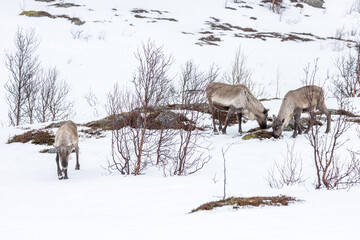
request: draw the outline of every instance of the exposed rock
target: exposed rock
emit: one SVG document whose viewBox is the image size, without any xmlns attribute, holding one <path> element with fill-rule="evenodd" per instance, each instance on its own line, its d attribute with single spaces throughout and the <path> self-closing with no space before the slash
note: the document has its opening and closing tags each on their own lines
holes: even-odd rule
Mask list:
<svg viewBox="0 0 360 240">
<path fill-rule="evenodd" d="M 165 128 L 181 128 L 183 124 L 179 117 L 179 115 L 171 111 L 164 111 L 160 113 L 154 120 L 160 122 L 162 127 Z"/>
<path fill-rule="evenodd" d="M 324 1 L 322 0 L 304 0 L 305 3 L 311 6 L 318 8 L 323 8 Z"/>
</svg>

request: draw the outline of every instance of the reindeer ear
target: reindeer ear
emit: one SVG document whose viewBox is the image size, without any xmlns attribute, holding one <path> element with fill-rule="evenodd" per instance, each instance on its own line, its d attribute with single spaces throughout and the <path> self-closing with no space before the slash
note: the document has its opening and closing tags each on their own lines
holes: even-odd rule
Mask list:
<svg viewBox="0 0 360 240">
<path fill-rule="evenodd" d="M 273 116 L 273 120 L 275 123 L 276 119 L 276 116 L 274 114 Z"/>
<path fill-rule="evenodd" d="M 263 113 L 265 114 L 269 113 L 267 112 L 270 110 L 265 108 Z"/>
</svg>

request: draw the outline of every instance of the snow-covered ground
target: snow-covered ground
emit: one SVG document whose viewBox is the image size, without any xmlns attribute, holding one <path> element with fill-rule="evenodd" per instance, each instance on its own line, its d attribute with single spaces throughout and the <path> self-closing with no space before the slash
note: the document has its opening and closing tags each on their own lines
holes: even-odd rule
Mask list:
<svg viewBox="0 0 360 240">
<path fill-rule="evenodd" d="M 358 239 L 360 187 L 355 187 L 347 191 L 314 190 L 315 173 L 311 148 L 303 134 L 292 140 L 290 132 L 284 132 L 284 137 L 278 140 L 243 140 L 237 136 L 237 126 L 229 127 L 227 135 L 210 136 L 213 147 L 211 151 L 212 159 L 201 171 L 186 177 L 163 177 L 162 171 L 149 167 L 145 175 L 124 177 L 118 174 L 110 174 L 106 169 L 110 156 L 110 132 L 103 138 L 80 138 L 80 171 L 74 171 L 75 162 L 71 160 L 68 181 L 57 180 L 55 155 L 38 153 L 45 147 L 29 144 L 4 144 L 12 136 L 26 131 L 30 128 L 41 128 L 48 124 L 38 124 L 31 126 L 7 127 L 7 108 L 4 88 L 0 87 L 0 120 L 2 124 L 0 131 L 0 239 L 117 239 L 122 238 L 141 239 L 145 238 L 174 239 L 240 239 Z M 252 28 L 259 32 L 296 33 L 310 33 L 322 38 L 335 37 L 338 31 L 343 31 L 343 39 L 358 40 L 360 32 L 360 13 L 349 11 L 355 0 L 325 0 L 324 9 L 317 9 L 304 4 L 304 8 L 297 8 L 289 1 L 284 1 L 287 7 L 279 16 L 260 4 L 261 0 L 246 0 L 242 3 L 236 4 L 229 0 L 164 0 L 102 1 L 90 0 L 66 1 L 81 5 L 80 7 L 56 8 L 47 3 L 30 0 L 0 0 L 0 56 L 4 61 L 4 51 L 14 49 L 13 38 L 18 27 L 33 27 L 41 40 L 38 52 L 43 65 L 58 67 L 62 79 L 66 79 L 72 87 L 71 97 L 76 100 L 74 122 L 83 123 L 105 116 L 106 93 L 110 91 L 114 83 L 129 84 L 137 64 L 134 53 L 140 44 L 150 39 L 163 46 L 165 51 L 176 58 L 170 72 L 175 78 L 186 61 L 191 59 L 203 69 L 207 69 L 213 62 L 225 71 L 229 71 L 237 48 L 241 45 L 256 82 L 263 84 L 269 97 L 275 97 L 277 77 L 282 97 L 289 90 L 300 87 L 304 74 L 303 68 L 319 59 L 318 79 L 324 81 L 326 75 L 334 72 L 334 59 L 349 51 L 345 42 L 326 39 L 307 42 L 282 41 L 276 38 L 260 39 L 236 38 L 233 34 L 244 33 L 240 30 L 224 31 L 210 29 L 207 21 L 213 22 L 215 17 L 221 22 L 244 28 Z M 305 201 L 282 207 L 247 208 L 236 210 L 228 207 L 206 212 L 187 214 L 202 203 L 221 199 L 223 188 L 223 163 L 221 149 L 231 145 L 227 155 L 227 196 L 258 196 L 289 195 Z M 266 178 L 275 161 L 282 162 L 287 146 L 295 143 L 295 150 L 302 158 L 305 182 L 299 185 L 278 189 L 269 188 Z M 54 14 L 65 14 L 85 21 L 85 25 L 77 26 L 64 19 L 32 18 L 18 15 L 24 10 L 42 10 Z M 347 158 L 347 148 L 360 149 L 355 125 L 344 135 L 350 139 L 339 154 Z M 197 45 L 204 31 L 210 31 L 222 40 L 217 46 Z M 93 111 L 84 98 L 90 88 L 99 100 L 98 106 L 99 114 L 95 116 Z M 277 114 L 281 100 L 262 102 L 273 114 Z M 4 64 L 0 64 L 0 86 L 5 84 L 9 74 Z M 133 9 L 146 9 L 146 18 L 136 18 Z M 256 121 L 243 124 L 244 131 L 257 126 Z M 336 102 L 332 99 L 327 99 L 328 108 L 337 108 Z M 151 22 L 160 17 L 173 18 L 178 22 L 162 20 Z M 80 31 L 84 35 L 79 39 L 74 39 L 72 35 Z M 360 100 L 354 99 L 353 104 L 359 112 Z"/>
</svg>

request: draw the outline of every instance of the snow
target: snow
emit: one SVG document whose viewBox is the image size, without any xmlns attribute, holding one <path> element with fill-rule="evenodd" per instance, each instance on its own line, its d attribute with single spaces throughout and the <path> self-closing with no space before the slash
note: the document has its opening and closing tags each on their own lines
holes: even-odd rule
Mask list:
<svg viewBox="0 0 360 240">
<path fill-rule="evenodd" d="M 328 191 L 314 189 L 315 172 L 312 157 L 312 150 L 303 134 L 292 140 L 290 132 L 284 132 L 281 140 L 242 140 L 237 134 L 237 125 L 227 128 L 227 135 L 210 135 L 212 160 L 200 171 L 187 177 L 163 177 L 162 171 L 154 167 L 148 169 L 144 175 L 126 177 L 106 171 L 107 161 L 111 159 L 111 133 L 107 132 L 104 138 L 79 138 L 81 171 L 75 171 L 75 160 L 70 161 L 68 173 L 70 180 L 62 181 L 57 180 L 55 155 L 38 153 L 46 146 L 19 143 L 5 144 L 11 136 L 33 129 L 40 129 L 48 124 L 25 125 L 18 127 L 7 127 L 7 105 L 5 99 L 5 89 L 0 87 L 0 153 L 0 239 L 117 239 L 121 238 L 142 239 L 146 238 L 173 239 L 265 239 L 358 239 L 360 188 L 356 186 L 349 190 Z M 337 30 L 343 28 L 344 39 L 359 40 L 360 13 L 348 12 L 354 0 L 325 0 L 324 9 L 313 8 L 305 4 L 303 9 L 293 7 L 290 1 L 284 1 L 287 7 L 280 15 L 273 13 L 266 7 L 259 6 L 260 0 L 246 0 L 246 4 L 235 4 L 231 1 L 217 0 L 164 0 L 102 1 L 90 0 L 66 1 L 81 5 L 81 7 L 55 8 L 46 3 L 29 0 L 2 0 L 0 10 L 0 57 L 5 60 L 4 51 L 13 49 L 13 38 L 18 27 L 34 27 L 41 41 L 38 52 L 44 66 L 56 66 L 62 78 L 67 80 L 72 88 L 70 97 L 76 100 L 74 121 L 81 123 L 104 117 L 106 96 L 115 82 L 129 86 L 137 64 L 134 53 L 141 44 L 149 39 L 164 47 L 165 52 L 174 55 L 175 61 L 170 72 L 175 79 L 184 63 L 191 59 L 205 71 L 213 62 L 225 71 L 229 70 L 237 48 L 241 45 L 256 82 L 263 84 L 269 97 L 275 97 L 277 72 L 279 72 L 280 96 L 284 96 L 287 91 L 301 86 L 304 75 L 303 68 L 319 59 L 318 80 L 324 81 L 327 74 L 335 71 L 333 63 L 335 58 L 349 51 L 345 43 L 332 40 L 317 40 L 309 42 L 282 42 L 278 39 L 259 40 L 233 37 L 235 32 L 212 31 L 223 40 L 216 46 L 200 46 L 195 44 L 202 35 L 198 32 L 211 30 L 205 23 L 215 17 L 234 26 L 249 27 L 264 32 L 297 33 L 310 33 L 323 38 L 335 36 Z M 223 192 L 223 163 L 221 149 L 230 146 L 226 156 L 227 178 L 227 196 L 261 196 L 288 195 L 303 200 L 285 207 L 270 207 L 235 209 L 227 207 L 206 212 L 188 213 L 193 209 L 206 202 L 221 199 Z M 282 162 L 287 146 L 295 143 L 295 152 L 302 157 L 304 183 L 279 189 L 269 188 L 266 178 L 274 162 Z M 17 15 L 24 10 L 42 10 L 54 14 L 65 14 L 86 21 L 85 25 L 77 26 L 64 19 L 32 18 Z M 159 21 L 151 23 L 149 19 L 135 18 L 131 10 L 136 8 L 165 11 L 164 17 L 176 18 L 179 22 Z M 360 149 L 356 131 L 358 127 L 354 124 L 342 139 L 350 138 L 340 153 L 343 158 L 348 157 L 346 148 Z M 90 88 L 99 100 L 98 106 L 99 114 L 95 114 L 84 98 Z M 277 114 L 282 100 L 264 101 L 264 106 L 271 109 L 268 115 Z M 4 65 L 0 63 L 0 85 L 4 86 L 9 74 Z M 256 121 L 249 121 L 242 126 L 244 131 L 257 126 Z M 325 101 L 329 108 L 337 108 L 336 101 L 330 98 Z M 353 105 L 359 113 L 360 99 L 353 99 Z M 84 37 L 75 40 L 72 35 L 81 30 Z M 160 17 L 159 13 L 151 12 L 145 16 Z M 349 34 L 352 29 L 359 29 L 356 36 Z M 248 4 L 252 9 L 237 7 Z M 225 9 L 225 4 L 238 10 Z M 325 90 L 331 82 L 325 82 Z"/>
</svg>

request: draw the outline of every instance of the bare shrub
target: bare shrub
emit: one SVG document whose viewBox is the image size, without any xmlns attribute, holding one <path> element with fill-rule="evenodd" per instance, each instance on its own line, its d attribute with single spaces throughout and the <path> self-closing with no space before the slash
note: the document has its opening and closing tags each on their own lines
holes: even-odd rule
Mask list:
<svg viewBox="0 0 360 240">
<path fill-rule="evenodd" d="M 183 113 L 189 119 L 189 123 L 187 129 L 180 129 L 178 133 L 178 140 L 176 146 L 177 150 L 175 156 L 172 157 L 172 165 L 170 169 L 170 174 L 173 175 L 183 176 L 195 173 L 204 167 L 206 163 L 210 162 L 211 156 L 207 153 L 211 145 L 206 142 L 206 134 L 202 131 L 196 127 L 200 119 L 200 112 L 194 111 L 184 110 Z"/>
<path fill-rule="evenodd" d="M 211 156 L 207 152 L 209 151 L 210 145 L 207 141 L 208 134 L 198 128 L 200 122 L 202 118 L 202 113 L 198 111 L 191 110 L 190 106 L 195 103 L 203 102 L 203 95 L 201 94 L 194 95 L 185 102 L 185 107 L 182 111 L 182 115 L 186 116 L 188 124 L 187 124 L 186 128 L 179 129 L 178 134 L 177 132 L 178 140 L 175 145 L 177 149 L 175 152 L 175 156 L 172 157 L 172 165 L 170 169 L 170 174 L 179 176 L 192 174 L 198 171 L 204 167 L 206 163 L 210 162 Z"/>
<path fill-rule="evenodd" d="M 113 135 L 113 158 L 114 166 L 123 174 L 130 174 L 139 175 L 150 164 L 152 164 L 154 153 L 157 157 L 156 164 L 160 164 L 163 158 L 167 153 L 163 150 L 163 146 L 167 146 L 166 130 L 161 130 L 159 135 L 156 130 L 150 130 L 151 124 L 148 120 L 149 115 L 154 107 L 162 104 L 167 101 L 168 91 L 171 85 L 171 79 L 166 75 L 172 62 L 172 57 L 164 54 L 162 47 L 157 47 L 154 42 L 149 41 L 142 45 L 135 54 L 139 64 L 132 81 L 134 88 L 133 92 L 126 90 L 122 92 L 119 90 L 118 85 L 115 86 L 113 92 L 108 95 L 107 112 L 113 116 L 119 118 L 116 122 L 122 126 L 114 126 Z M 126 118 L 122 117 L 120 113 L 127 113 L 134 115 Z M 131 121 L 139 122 L 135 126 Z"/>
<path fill-rule="evenodd" d="M 348 12 L 350 14 L 353 12 L 360 13 L 360 0 L 354 0 L 354 1 L 351 7 Z"/>
<path fill-rule="evenodd" d="M 336 69 L 338 70 L 338 74 L 334 75 L 333 80 L 334 86 L 335 86 L 334 90 L 334 95 L 343 95 L 346 97 L 360 97 L 360 42 L 357 45 L 357 53 L 355 54 L 351 52 L 346 56 L 342 56 L 337 59 L 335 63 Z"/>
<path fill-rule="evenodd" d="M 337 189 L 350 187 L 354 182 L 358 182 L 360 178 L 356 171 L 357 167 L 355 159 L 348 161 L 345 156 L 340 158 L 338 151 L 340 151 L 348 140 L 342 138 L 343 134 L 350 128 L 351 124 L 349 121 L 346 121 L 346 115 L 339 115 L 335 122 L 333 130 L 330 135 L 321 135 L 319 131 L 320 126 L 316 126 L 308 133 L 307 138 L 313 150 L 314 160 L 316 171 L 316 179 L 315 188 L 319 189 L 323 186 L 328 189 Z M 342 95 L 338 99 L 339 110 L 343 110 L 348 111 L 349 103 Z"/>
<path fill-rule="evenodd" d="M 196 126 L 200 113 L 196 111 L 182 110 L 182 116 L 187 123 L 173 129 L 160 120 L 153 121 L 161 114 L 154 116 L 157 111 L 168 101 L 169 89 L 172 89 L 171 79 L 168 77 L 167 73 L 172 62 L 172 57 L 168 56 L 163 53 L 162 47 L 158 47 L 152 42 L 148 41 L 147 43 L 142 45 L 135 54 L 136 58 L 138 59 L 139 65 L 134 74 L 132 82 L 134 87 L 132 91 L 126 89 L 121 91 L 118 85 L 115 85 L 112 92 L 108 94 L 108 100 L 106 106 L 109 117 L 113 120 L 112 139 L 112 161 L 109 165 L 109 170 L 117 170 L 123 174 L 132 174 L 137 175 L 142 174 L 147 167 L 154 165 L 163 168 L 164 174 L 177 175 L 185 175 L 193 173 L 201 169 L 210 157 L 203 158 L 203 147 L 198 145 L 198 140 L 202 134 Z M 193 102 L 198 102 L 201 95 L 195 93 L 195 97 L 191 97 L 188 104 Z"/>
<path fill-rule="evenodd" d="M 139 153 L 137 156 L 137 162 L 134 174 L 137 175 L 139 174 L 143 164 L 147 165 L 146 161 L 142 161 L 144 148 L 144 144 L 148 141 L 147 136 L 147 118 L 150 111 L 150 107 L 156 106 L 166 101 L 167 91 L 171 83 L 171 79 L 166 75 L 173 60 L 171 56 L 166 56 L 163 52 L 162 47 L 157 47 L 154 43 L 149 40 L 146 44 L 142 44 L 141 51 L 139 48 L 135 56 L 139 63 L 136 73 L 134 75 L 132 82 L 135 88 L 135 94 L 136 98 L 139 102 L 143 117 L 143 126 L 138 147 Z"/>
<path fill-rule="evenodd" d="M 248 68 L 247 63 L 247 58 L 244 54 L 242 50 L 241 46 L 236 50 L 234 61 L 232 65 L 231 74 L 225 74 L 224 77 L 225 81 L 231 84 L 242 84 L 249 88 L 249 89 L 253 94 L 257 98 L 261 97 L 265 97 L 265 89 L 263 85 L 256 82 L 251 79 L 252 71 Z"/>
<path fill-rule="evenodd" d="M 183 67 L 180 78 L 178 83 L 179 87 L 181 104 L 189 104 L 190 102 L 195 104 L 198 103 L 202 103 L 206 101 L 205 90 L 207 84 L 214 81 L 218 78 L 219 74 L 219 69 L 214 64 L 209 68 L 208 72 L 200 71 L 197 65 L 195 65 L 193 61 L 190 60 L 185 63 L 184 69 Z"/>
<path fill-rule="evenodd" d="M 92 91 L 91 87 L 90 87 L 88 92 L 84 95 L 84 97 L 91 108 L 92 108 L 94 116 L 99 116 L 99 112 L 98 107 L 100 103 L 96 96 Z"/>
<path fill-rule="evenodd" d="M 5 65 L 10 72 L 9 80 L 5 83 L 6 98 L 9 108 L 8 115 L 11 124 L 17 126 L 23 122 L 28 122 L 23 119 L 26 114 L 29 118 L 29 122 L 33 122 L 34 97 L 37 91 L 36 76 L 39 66 L 39 62 L 38 57 L 35 53 L 39 44 L 39 40 L 35 34 L 35 30 L 31 28 L 26 31 L 19 27 L 14 38 L 15 48 L 14 52 L 5 52 Z"/>
<path fill-rule="evenodd" d="M 290 147 L 288 143 L 287 148 L 286 155 L 282 155 L 284 160 L 282 164 L 275 162 L 271 170 L 268 170 L 268 175 L 267 179 L 268 183 L 271 188 L 281 188 L 286 185 L 286 186 L 303 183 L 304 181 L 302 173 L 302 159 L 295 152 L 295 141 Z"/>
<path fill-rule="evenodd" d="M 67 119 L 73 112 L 73 108 L 74 102 L 66 100 L 70 91 L 70 87 L 65 80 L 59 80 L 58 74 L 58 70 L 54 67 L 42 71 L 41 81 L 38 100 L 37 107 L 37 118 L 39 122 L 53 121 Z"/>
<path fill-rule="evenodd" d="M 115 84 L 112 91 L 108 93 L 108 98 L 106 108 L 110 118 L 112 118 L 114 122 L 112 128 L 112 162 L 109 162 L 109 170 L 116 170 L 125 175 L 133 174 L 135 172 L 136 164 L 136 157 L 138 154 L 137 148 L 139 140 L 139 136 L 141 135 L 141 128 L 133 128 L 132 120 L 136 121 L 135 116 L 131 117 L 123 117 L 119 114 L 130 112 L 138 106 L 133 94 L 128 89 L 120 90 L 119 85 Z M 144 164 L 139 171 L 140 172 L 146 167 Z"/>
</svg>

